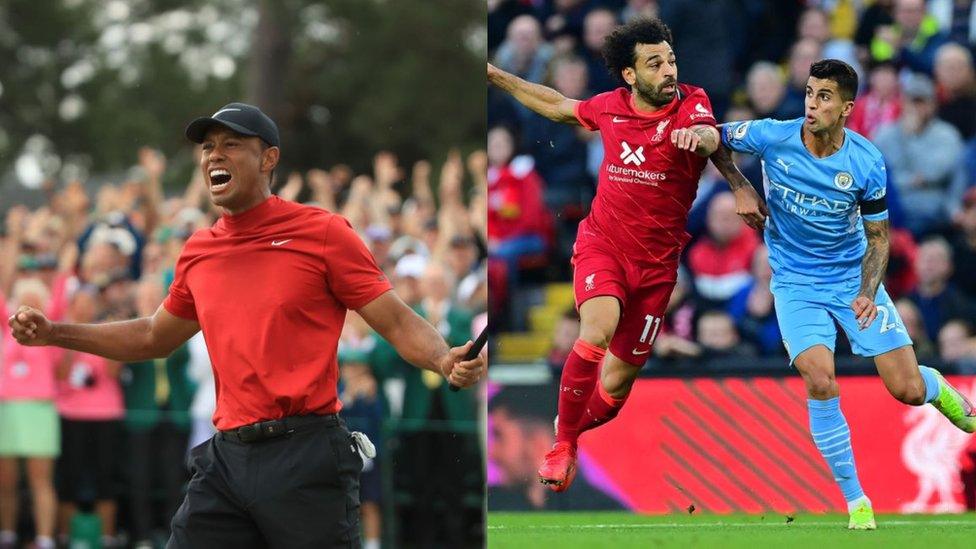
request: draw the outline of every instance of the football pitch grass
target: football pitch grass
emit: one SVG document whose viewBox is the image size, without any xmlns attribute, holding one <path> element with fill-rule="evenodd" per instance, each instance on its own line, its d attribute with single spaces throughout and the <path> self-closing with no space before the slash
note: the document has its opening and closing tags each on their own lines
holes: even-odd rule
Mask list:
<svg viewBox="0 0 976 549">
<path fill-rule="evenodd" d="M 878 529 L 874 531 L 847 531 L 847 514 L 816 514 L 714 515 L 697 513 L 689 514 L 648 516 L 617 512 L 565 513 L 509 513 L 493 512 L 488 514 L 488 545 L 489 549 L 520 548 L 564 549 L 569 548 L 647 548 L 718 549 L 811 548 L 816 549 L 857 548 L 913 548 L 963 549 L 976 547 L 976 517 L 973 513 L 942 515 L 877 515 Z"/>
</svg>

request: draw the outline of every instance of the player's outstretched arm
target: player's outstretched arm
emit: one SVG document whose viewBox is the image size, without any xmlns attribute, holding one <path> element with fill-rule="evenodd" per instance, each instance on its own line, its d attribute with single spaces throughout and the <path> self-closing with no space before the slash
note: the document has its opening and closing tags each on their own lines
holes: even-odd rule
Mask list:
<svg viewBox="0 0 976 549">
<path fill-rule="evenodd" d="M 484 371 L 485 361 L 484 355 L 470 361 L 463 361 L 463 357 L 473 344 L 470 340 L 465 346 L 449 348 L 442 336 L 431 324 L 417 314 L 400 299 L 394 291 L 390 290 L 371 301 L 357 311 L 370 326 L 393 346 L 399 355 L 414 366 L 436 372 L 444 376 L 453 384 L 459 387 L 466 387 L 474 384 L 481 378 Z"/>
<path fill-rule="evenodd" d="M 494 66 L 488 62 L 487 67 L 488 82 L 505 91 L 526 107 L 543 116 L 557 122 L 580 125 L 575 115 L 575 106 L 578 101 L 567 98 L 557 91 L 551 88 L 529 82 Z"/>
<path fill-rule="evenodd" d="M 867 248 L 862 261 L 861 282 L 857 298 L 851 305 L 861 329 L 865 328 L 871 324 L 877 315 L 877 307 L 873 301 L 886 272 L 889 255 L 890 244 L 889 239 L 889 221 L 885 219 L 878 221 L 864 221 L 864 227 L 867 240 Z"/>
<path fill-rule="evenodd" d="M 752 185 L 735 164 L 732 158 L 732 151 L 723 144 L 719 143 L 709 158 L 728 183 L 736 198 L 736 212 L 749 227 L 756 229 L 762 229 L 765 223 L 765 219 L 768 215 L 768 211 L 764 201 L 755 190 Z"/>
<path fill-rule="evenodd" d="M 160 306 L 153 316 L 124 321 L 96 324 L 53 323 L 43 313 L 30 307 L 22 306 L 8 320 L 13 336 L 20 344 L 28 346 L 54 346 L 97 355 L 120 362 L 131 362 L 165 357 L 200 330 L 198 322 L 176 317 Z"/>
</svg>

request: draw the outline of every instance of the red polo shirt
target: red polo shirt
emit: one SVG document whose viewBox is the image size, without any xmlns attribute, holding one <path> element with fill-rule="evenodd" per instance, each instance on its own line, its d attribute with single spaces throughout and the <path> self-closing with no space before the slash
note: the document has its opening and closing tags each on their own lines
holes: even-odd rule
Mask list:
<svg viewBox="0 0 976 549">
<path fill-rule="evenodd" d="M 344 218 L 320 209 L 289 202 L 274 196 L 243 214 L 223 216 L 212 228 L 197 231 L 188 239 L 176 266 L 175 278 L 163 306 L 173 315 L 200 322 L 213 366 L 216 386 L 215 426 L 223 431 L 259 421 L 295 415 L 337 413 L 342 406 L 337 397 L 337 346 L 347 309 L 358 309 L 392 288 L 366 247 Z"/>
</svg>

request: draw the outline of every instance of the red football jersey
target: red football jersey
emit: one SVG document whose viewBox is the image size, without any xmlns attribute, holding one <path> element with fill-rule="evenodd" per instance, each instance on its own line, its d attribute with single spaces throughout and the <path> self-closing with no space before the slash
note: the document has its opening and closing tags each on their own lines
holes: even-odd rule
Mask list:
<svg viewBox="0 0 976 549">
<path fill-rule="evenodd" d="M 274 196 L 243 214 L 222 217 L 212 228 L 197 231 L 187 242 L 178 261 L 174 280 L 163 305 L 171 314 L 200 322 L 214 370 L 216 390 L 215 424 L 221 431 L 260 421 L 295 415 L 336 413 L 341 407 L 337 397 L 337 346 L 347 309 L 358 309 L 392 288 L 366 247 L 344 218 L 320 209 L 289 202 Z"/>
<path fill-rule="evenodd" d="M 704 124 L 714 126 L 716 123 L 707 94 L 700 88 L 679 83 L 675 100 L 652 115 L 635 110 L 631 92 L 623 88 L 597 95 L 576 105 L 576 117 L 583 126 L 592 131 L 601 130 L 605 155 L 600 170 L 597 192 L 590 213 L 579 226 L 580 238 L 597 237 L 605 239 L 628 260 L 646 263 L 675 263 L 690 238 L 686 230 L 687 216 L 697 192 L 698 181 L 708 160 L 689 151 L 681 151 L 670 142 L 672 130 Z"/>
</svg>

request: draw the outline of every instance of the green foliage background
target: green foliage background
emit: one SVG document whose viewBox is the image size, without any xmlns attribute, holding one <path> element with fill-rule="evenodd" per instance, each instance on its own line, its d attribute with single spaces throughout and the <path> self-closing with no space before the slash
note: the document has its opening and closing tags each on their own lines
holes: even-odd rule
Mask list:
<svg viewBox="0 0 976 549">
<path fill-rule="evenodd" d="M 65 165 L 79 166 L 83 174 L 124 173 L 134 162 L 139 146 L 159 147 L 170 159 L 167 188 L 184 184 L 191 168 L 191 149 L 182 133 L 186 123 L 234 100 L 252 101 L 275 116 L 283 135 L 282 175 L 292 170 L 346 163 L 358 171 L 368 170 L 373 153 L 384 148 L 396 152 L 406 164 L 420 158 L 440 160 L 451 146 L 468 150 L 485 145 L 485 87 L 482 74 L 485 55 L 485 3 L 481 0 L 0 0 L 0 181 L 17 180 L 15 164 L 30 136 L 43 136 L 46 176 L 66 178 Z M 262 64 L 253 58 L 262 51 L 272 51 L 272 62 Z M 283 37 L 280 44 L 262 44 L 275 33 Z M 258 32 L 263 18 L 276 33 Z M 219 57 L 223 70 L 212 68 Z"/>
</svg>

